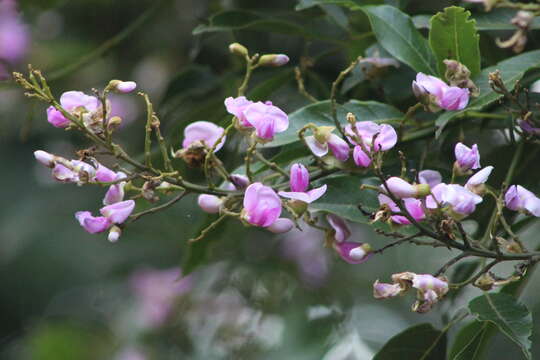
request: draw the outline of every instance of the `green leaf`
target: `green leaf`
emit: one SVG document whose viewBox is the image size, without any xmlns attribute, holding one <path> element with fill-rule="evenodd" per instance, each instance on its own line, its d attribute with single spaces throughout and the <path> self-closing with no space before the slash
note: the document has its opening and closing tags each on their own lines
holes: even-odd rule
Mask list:
<svg viewBox="0 0 540 360">
<path fill-rule="evenodd" d="M 446 58 L 456 60 L 468 67 L 474 77 L 480 72 L 480 61 L 479 38 L 475 26 L 475 21 L 468 19 L 471 13 L 460 7 L 453 6 L 447 8 L 442 12 L 437 13 L 431 20 L 431 28 L 429 34 L 429 43 L 437 59 L 439 74 L 444 74 L 446 67 L 443 62 Z"/>
<path fill-rule="evenodd" d="M 282 133 L 278 134 L 272 142 L 266 145 L 266 147 L 276 147 L 299 141 L 298 135 L 298 131 L 308 123 L 313 123 L 317 125 L 333 126 L 334 122 L 331 115 L 331 104 L 329 100 L 326 100 L 305 106 L 289 115 L 289 126 L 288 130 Z M 343 122 L 348 112 L 352 112 L 361 121 L 370 121 L 387 123 L 400 121 L 403 115 L 400 111 L 390 105 L 385 104 L 374 101 L 361 101 L 353 100 L 341 105 L 337 105 L 337 117 Z"/>
<path fill-rule="evenodd" d="M 198 35 L 210 32 L 217 32 L 239 30 L 251 30 L 301 36 L 310 39 L 316 39 L 325 40 L 333 42 L 340 42 L 335 38 L 324 33 L 325 29 L 320 23 L 311 25 L 300 23 L 299 19 L 292 19 L 290 20 L 243 10 L 228 10 L 212 15 L 209 20 L 209 24 L 202 24 L 197 26 L 193 31 L 193 35 Z"/>
<path fill-rule="evenodd" d="M 375 356 L 372 360 L 420 360 L 437 360 L 446 359 L 446 335 L 441 331 L 434 328 L 431 324 L 426 323 L 413 326 L 400 333 L 389 340 Z"/>
<path fill-rule="evenodd" d="M 426 39 L 425 40 L 415 27 L 410 17 L 396 8 L 388 5 L 383 5 L 379 6 L 366 6 L 361 8 L 369 18 L 374 33 L 380 45 L 397 59 L 408 65 L 418 72 L 434 75 L 438 74 L 435 58 Z"/>
<path fill-rule="evenodd" d="M 540 50 L 527 52 L 503 61 L 494 66 L 485 69 L 477 76 L 473 79 L 480 90 L 480 96 L 471 101 L 467 108 L 461 111 L 448 111 L 439 116 L 436 122 L 437 131 L 435 136 L 439 136 L 448 122 L 456 118 L 465 116 L 468 110 L 479 111 L 498 100 L 502 95 L 494 92 L 489 85 L 489 73 L 500 69 L 501 76 L 507 88 L 511 91 L 515 86 L 517 81 L 521 79 L 528 70 L 535 68 L 540 67 Z"/>
<path fill-rule="evenodd" d="M 481 322 L 474 320 L 476 321 L 471 322 L 460 329 L 456 336 L 450 352 L 449 359 L 452 360 L 481 360 L 483 347 L 486 345 L 486 341 L 489 337 L 488 332 L 493 331 L 494 325 L 488 322 Z"/>
<path fill-rule="evenodd" d="M 503 293 L 484 293 L 484 295 L 477 297 L 469 302 L 469 309 L 472 314 L 476 315 L 479 321 L 487 321 L 495 324 L 500 331 L 519 346 L 527 359 L 531 359 L 531 349 L 532 343 L 530 339 L 532 332 L 532 316 L 526 306 L 510 295 Z"/>
<path fill-rule="evenodd" d="M 473 15 L 474 20 L 476 20 L 476 29 L 479 31 L 515 31 L 515 26 L 511 24 L 511 20 L 515 15 L 515 10 L 509 9 L 504 9 L 495 9 L 489 12 L 485 12 L 474 14 Z M 416 27 L 420 29 L 430 29 L 430 23 L 431 15 L 415 15 L 412 19 Z M 535 29 L 540 29 L 540 18 L 536 17 L 531 24 L 529 28 L 532 30 Z"/>
<path fill-rule="evenodd" d="M 342 6 L 348 8 L 352 10 L 360 10 L 363 5 L 372 4 L 378 4 L 383 3 L 383 0 L 373 0 L 369 1 L 363 0 L 300 0 L 295 8 L 298 11 L 313 7 L 319 5 L 325 5 L 332 4 Z"/>
</svg>

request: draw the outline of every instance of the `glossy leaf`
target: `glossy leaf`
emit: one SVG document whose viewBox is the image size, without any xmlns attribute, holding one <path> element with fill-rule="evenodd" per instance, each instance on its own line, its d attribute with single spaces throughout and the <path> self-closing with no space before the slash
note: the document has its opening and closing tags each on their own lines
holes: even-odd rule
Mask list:
<svg viewBox="0 0 540 360">
<path fill-rule="evenodd" d="M 473 79 L 480 90 L 480 95 L 469 103 L 468 107 L 461 111 L 448 111 L 439 116 L 436 122 L 437 129 L 436 136 L 438 137 L 448 123 L 450 121 L 465 114 L 467 110 L 479 111 L 498 100 L 502 95 L 494 92 L 489 85 L 489 73 L 499 70 L 506 86 L 510 91 L 514 88 L 518 80 L 520 80 L 527 71 L 540 66 L 540 50 L 527 52 L 503 61 L 496 65 L 485 69 L 477 76 Z"/>
<path fill-rule="evenodd" d="M 487 321 L 495 324 L 500 331 L 519 346 L 527 359 L 532 359 L 531 354 L 532 316 L 526 306 L 509 294 L 501 293 L 484 293 L 484 295 L 477 297 L 469 302 L 469 310 L 476 316 L 479 321 Z"/>
<path fill-rule="evenodd" d="M 481 322 L 474 320 L 476 321 L 471 322 L 460 329 L 456 336 L 449 355 L 449 360 L 480 360 L 482 355 L 482 350 L 486 344 L 486 340 L 489 338 L 488 334 L 494 330 L 494 325 L 488 322 Z"/>
<path fill-rule="evenodd" d="M 332 4 L 342 6 L 348 8 L 352 10 L 360 10 L 363 5 L 374 4 L 382 4 L 384 0 L 373 0 L 369 1 L 363 0 L 299 0 L 299 1 L 295 9 L 298 10 L 303 10 L 314 6 L 321 5 L 325 5 Z"/>
<path fill-rule="evenodd" d="M 272 142 L 266 145 L 266 147 L 276 147 L 299 141 L 298 135 L 298 131 L 308 123 L 313 123 L 317 125 L 333 126 L 334 122 L 331 115 L 331 105 L 330 101 L 326 100 L 305 106 L 289 115 L 289 129 L 282 133 L 278 134 Z M 403 115 L 400 111 L 390 105 L 384 104 L 374 101 L 361 101 L 353 100 L 341 105 L 337 105 L 337 115 L 343 125 L 348 112 L 354 113 L 359 121 L 368 121 L 382 122 L 386 123 L 400 121 Z"/>
<path fill-rule="evenodd" d="M 427 360 L 437 360 L 446 359 L 446 335 L 441 331 L 436 329 L 430 324 L 424 323 L 409 328 L 390 339 L 375 356 L 372 360 L 416 360 L 420 359 Z"/>
<path fill-rule="evenodd" d="M 474 20 L 469 19 L 470 12 L 460 7 L 453 6 L 447 8 L 442 12 L 437 13 L 431 20 L 431 28 L 429 34 L 429 39 L 430 45 L 437 59 L 437 63 L 440 76 L 444 74 L 446 67 L 443 62 L 446 58 L 456 60 L 468 67 L 473 76 L 480 72 L 480 61 L 479 36 L 477 33 Z"/>
<path fill-rule="evenodd" d="M 415 27 L 410 17 L 393 6 L 383 5 L 379 6 L 367 6 L 362 8 L 368 17 L 370 21 L 373 31 L 380 45 L 397 59 L 408 65 L 418 72 L 422 72 L 427 74 L 436 75 L 437 71 L 436 61 L 427 41 L 418 31 Z"/>
</svg>

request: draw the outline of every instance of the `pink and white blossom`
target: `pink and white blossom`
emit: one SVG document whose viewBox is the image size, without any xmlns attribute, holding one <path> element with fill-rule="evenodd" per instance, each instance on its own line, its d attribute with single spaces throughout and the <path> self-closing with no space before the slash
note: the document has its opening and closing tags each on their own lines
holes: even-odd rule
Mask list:
<svg viewBox="0 0 540 360">
<path fill-rule="evenodd" d="M 211 214 L 215 214 L 219 213 L 221 206 L 223 202 L 220 198 L 214 195 L 205 194 L 201 194 L 198 198 L 198 204 L 201 209 L 207 213 Z"/>
<path fill-rule="evenodd" d="M 277 107 L 269 103 L 257 102 L 247 106 L 243 111 L 246 122 L 250 124 L 253 127 L 258 138 L 267 141 L 272 140 L 276 133 L 280 133 L 288 129 L 289 125 L 289 122 L 287 114 Z"/>
<path fill-rule="evenodd" d="M 391 125 L 385 124 L 380 125 L 371 121 L 360 121 L 355 123 L 354 129 L 350 123 L 345 128 L 345 132 L 349 138 L 350 141 L 358 145 L 363 145 L 366 151 L 373 152 L 385 151 L 389 150 L 395 146 L 397 142 L 397 134 L 395 130 Z"/>
<path fill-rule="evenodd" d="M 117 224 L 121 224 L 126 221 L 126 220 L 133 211 L 135 206 L 135 200 L 125 200 L 127 201 L 118 202 L 111 205 L 108 205 L 100 209 L 100 213 L 105 217 L 110 220 L 111 223 Z"/>
<path fill-rule="evenodd" d="M 79 91 L 69 91 L 62 94 L 60 98 L 60 104 L 64 110 L 72 114 L 88 113 L 93 114 L 100 108 L 100 102 L 96 97 L 87 95 Z M 51 105 L 47 110 L 48 122 L 52 124 L 53 126 L 62 128 L 66 127 L 70 124 L 70 120 L 65 117 L 61 112 Z"/>
<path fill-rule="evenodd" d="M 413 198 L 403 198 L 404 205 L 408 213 L 417 221 L 421 221 L 425 219 L 425 214 L 422 203 L 420 200 Z M 379 203 L 388 205 L 388 206 L 392 212 L 400 212 L 400 210 L 396 203 L 392 201 L 389 197 L 383 194 L 379 194 L 378 197 Z M 402 215 L 392 215 L 391 218 L 393 222 L 402 225 L 407 225 L 411 223 L 409 219 Z"/>
<path fill-rule="evenodd" d="M 520 185 L 513 185 L 508 188 L 505 194 L 505 204 L 508 209 L 515 211 L 519 211 L 536 216 L 536 217 L 540 217 L 540 199 L 533 193 Z"/>
<path fill-rule="evenodd" d="M 221 127 L 213 123 L 206 121 L 197 121 L 187 126 L 184 130 L 184 138 L 182 146 L 186 150 L 192 143 L 199 142 L 204 143 L 206 147 L 211 148 L 215 146 L 215 152 L 219 151 L 222 147 L 226 139 L 226 136 L 222 136 L 225 130 Z"/>
<path fill-rule="evenodd" d="M 423 170 L 418 173 L 419 182 L 422 184 L 427 184 L 432 188 L 442 182 L 442 177 L 440 173 L 438 171 L 426 169 L 427 170 Z"/>
<path fill-rule="evenodd" d="M 456 184 L 449 184 L 441 183 L 434 187 L 431 191 L 433 195 L 426 198 L 426 207 L 432 209 L 437 208 L 437 202 L 443 207 L 448 206 L 456 215 L 465 216 L 472 214 L 476 209 L 476 205 L 482 202 L 482 197 L 468 190 L 463 186 Z"/>
<path fill-rule="evenodd" d="M 464 173 L 472 169 L 476 169 L 480 168 L 480 156 L 477 144 L 475 144 L 470 148 L 465 145 L 461 143 L 457 143 L 454 150 L 456 159 L 456 166 L 461 173 Z"/>
<path fill-rule="evenodd" d="M 102 216 L 98 217 L 94 217 L 89 211 L 80 211 L 75 213 L 75 217 L 79 222 L 82 227 L 89 233 L 94 234 L 106 231 L 112 224 L 110 220 L 106 217 Z"/>
<path fill-rule="evenodd" d="M 306 136 L 304 139 L 308 147 L 313 154 L 318 157 L 322 157 L 328 154 L 329 149 L 335 157 L 340 161 L 346 161 L 349 157 L 349 146 L 346 141 L 337 135 L 332 133 L 331 132 L 332 127 L 330 127 L 320 132 L 320 134 L 316 136 Z"/>
<path fill-rule="evenodd" d="M 230 114 L 235 116 L 239 121 L 240 125 L 248 128 L 252 126 L 247 120 L 244 114 L 244 110 L 250 105 L 254 103 L 249 100 L 244 96 L 241 96 L 236 98 L 228 97 L 224 102 L 227 110 Z"/>
<path fill-rule="evenodd" d="M 326 193 L 327 187 L 326 185 L 307 191 L 309 184 L 309 174 L 307 170 L 304 165 L 300 164 L 292 164 L 290 172 L 290 188 L 294 191 L 288 192 L 280 191 L 279 195 L 286 198 L 297 200 L 307 203 L 311 203 L 315 201 L 321 197 Z"/>
<path fill-rule="evenodd" d="M 254 226 L 267 227 L 273 224 L 280 216 L 282 209 L 282 205 L 279 196 L 275 193 L 273 189 L 258 182 L 256 182 L 248 186 L 245 192 L 243 204 L 243 218 L 249 223 Z"/>
<path fill-rule="evenodd" d="M 432 76 L 421 73 L 417 73 L 416 79 L 412 84 L 413 94 L 423 103 L 429 105 L 434 105 L 442 109 L 454 111 L 463 109 L 467 106 L 469 99 L 469 91 L 470 90 L 448 85 L 440 79 Z"/>
<path fill-rule="evenodd" d="M 360 264 L 368 260 L 373 254 L 370 245 L 366 243 L 350 242 L 344 241 L 342 242 L 335 242 L 334 247 L 336 251 L 340 256 L 343 260 L 350 264 Z"/>
<path fill-rule="evenodd" d="M 487 166 L 469 178 L 466 184 L 465 183 L 465 188 L 472 192 L 480 195 L 483 191 L 484 184 L 488 179 L 491 173 L 494 168 L 493 166 Z"/>
</svg>

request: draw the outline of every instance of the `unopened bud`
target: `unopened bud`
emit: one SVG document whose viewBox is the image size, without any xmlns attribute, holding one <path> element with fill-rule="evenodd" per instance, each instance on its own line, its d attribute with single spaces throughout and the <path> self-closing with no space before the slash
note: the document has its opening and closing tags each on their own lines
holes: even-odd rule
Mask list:
<svg viewBox="0 0 540 360">
<path fill-rule="evenodd" d="M 488 291 L 492 289 L 495 283 L 494 279 L 489 273 L 485 273 L 476 280 L 473 285 L 485 291 Z"/>
<path fill-rule="evenodd" d="M 287 218 L 278 218 L 274 223 L 267 227 L 267 228 L 270 232 L 278 234 L 283 233 L 285 233 L 291 230 L 294 226 L 294 222 L 291 220 Z"/>
<path fill-rule="evenodd" d="M 248 179 L 247 176 L 238 174 L 231 174 L 230 178 L 235 188 L 235 189 L 240 190 L 245 189 L 250 184 Z"/>
<path fill-rule="evenodd" d="M 314 131 L 314 136 L 317 141 L 321 144 L 325 144 L 330 136 L 335 127 L 331 126 L 318 126 Z"/>
<path fill-rule="evenodd" d="M 356 117 L 353 113 L 349 112 L 348 114 L 347 112 L 346 118 L 347 122 L 353 126 L 354 126 L 357 120 L 356 121 Z"/>
<path fill-rule="evenodd" d="M 46 166 L 51 168 L 54 167 L 55 163 L 55 156 L 51 154 L 41 150 L 39 150 L 34 152 L 34 155 L 37 161 Z"/>
<path fill-rule="evenodd" d="M 260 57 L 259 62 L 258 64 L 262 66 L 271 66 L 275 67 L 282 66 L 288 63 L 289 62 L 289 58 L 287 55 L 283 54 L 267 54 Z"/>
<path fill-rule="evenodd" d="M 214 195 L 205 194 L 201 194 L 198 198 L 198 204 L 201 209 L 207 213 L 212 214 L 220 213 L 219 212 L 222 204 L 222 200 L 218 197 Z"/>
<path fill-rule="evenodd" d="M 118 241 L 118 240 L 120 237 L 122 232 L 120 228 L 117 226 L 113 226 L 110 230 L 108 236 L 108 240 L 113 243 Z"/>
<path fill-rule="evenodd" d="M 241 56 L 246 57 L 244 56 L 248 56 L 248 51 L 246 47 L 238 43 L 233 43 L 229 45 L 229 49 L 231 53 Z"/>
<path fill-rule="evenodd" d="M 122 118 L 121 118 L 118 116 L 114 116 L 110 118 L 107 124 L 107 127 L 109 131 L 116 129 L 120 126 L 122 122 Z"/>
<path fill-rule="evenodd" d="M 190 167 L 200 167 L 204 162 L 206 157 L 207 151 L 205 146 L 201 141 L 197 141 L 190 144 L 188 148 L 182 149 L 176 152 L 175 155 L 176 158 L 182 158 L 186 163 Z"/>
<path fill-rule="evenodd" d="M 372 250 L 370 245 L 366 243 L 360 243 L 343 241 L 345 242 L 334 243 L 334 247 L 343 260 L 351 264 L 358 264 L 362 263 L 366 261 L 370 258 L 372 254 Z"/>
</svg>

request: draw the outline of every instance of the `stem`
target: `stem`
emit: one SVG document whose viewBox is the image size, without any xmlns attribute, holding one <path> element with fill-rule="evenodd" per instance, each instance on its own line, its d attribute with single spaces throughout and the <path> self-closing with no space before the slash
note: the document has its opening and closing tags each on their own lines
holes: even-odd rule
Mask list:
<svg viewBox="0 0 540 360">
<path fill-rule="evenodd" d="M 245 158 L 245 164 L 246 174 L 251 184 L 253 181 L 253 175 L 251 171 L 251 160 L 252 156 L 256 149 L 257 142 L 254 140 L 252 140 L 252 143 L 247 150 Z"/>
<path fill-rule="evenodd" d="M 188 193 L 189 192 L 185 191 L 183 192 L 167 202 L 161 205 L 148 209 L 132 215 L 130 217 L 130 222 L 134 222 L 141 218 L 143 216 L 157 212 L 165 209 L 173 205 L 187 195 Z"/>
<path fill-rule="evenodd" d="M 144 97 L 146 103 L 147 109 L 147 119 L 145 127 L 145 138 L 144 153 L 145 165 L 150 168 L 152 168 L 151 155 L 151 145 L 152 141 L 151 137 L 153 117 L 154 117 L 153 106 L 149 99 L 148 95 L 143 93 L 139 94 Z"/>
<path fill-rule="evenodd" d="M 195 238 L 193 238 L 188 241 L 189 243 L 193 243 L 202 240 L 208 233 L 209 232 L 219 225 L 227 216 L 227 214 L 222 214 L 222 215 L 203 230 L 201 231 L 200 235 Z"/>
<path fill-rule="evenodd" d="M 295 67 L 294 72 L 295 70 L 295 77 L 297 84 L 299 93 L 306 97 L 309 101 L 314 102 L 318 102 L 318 100 L 310 94 L 309 93 L 305 88 L 304 79 L 303 81 L 302 74 L 300 68 L 301 67 Z"/>
</svg>

